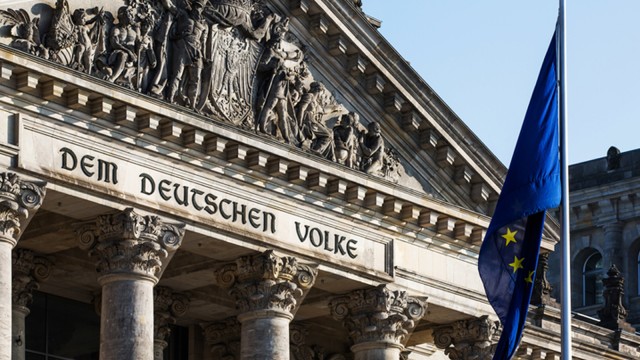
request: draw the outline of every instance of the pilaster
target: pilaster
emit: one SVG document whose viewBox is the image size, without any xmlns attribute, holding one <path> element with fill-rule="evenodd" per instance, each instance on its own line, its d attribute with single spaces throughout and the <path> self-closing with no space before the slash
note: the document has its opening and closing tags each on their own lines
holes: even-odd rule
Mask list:
<svg viewBox="0 0 640 360">
<path fill-rule="evenodd" d="M 349 294 L 332 299 L 329 305 L 333 318 L 342 322 L 354 343 L 351 349 L 355 356 L 355 360 L 374 359 L 399 359 L 401 354 L 404 350 L 404 343 L 415 326 L 417 321 L 423 317 L 426 311 L 426 300 L 409 297 L 405 291 L 391 290 L 384 285 L 380 285 L 376 288 L 353 291 Z"/>
<path fill-rule="evenodd" d="M 489 320 L 487 316 L 473 319 L 460 320 L 447 325 L 436 327 L 433 332 L 435 345 L 440 349 L 444 349 L 445 354 L 452 360 L 488 360 L 492 359 L 497 343 L 493 340 L 500 327 L 499 322 Z"/>
<path fill-rule="evenodd" d="M 240 313 L 237 318 L 241 323 L 241 359 L 263 359 L 286 360 L 290 359 L 289 340 L 289 324 L 301 302 L 315 282 L 317 275 L 317 269 L 307 265 L 299 264 L 296 258 L 288 256 L 277 256 L 271 250 L 260 254 L 241 257 L 233 263 L 225 265 L 217 271 L 217 281 L 219 285 L 230 289 L 229 293 L 236 301 L 236 306 Z"/>
<path fill-rule="evenodd" d="M 157 281 L 164 262 L 180 246 L 184 233 L 183 224 L 172 224 L 165 222 L 156 216 L 143 216 L 138 214 L 130 207 L 119 213 L 99 216 L 95 219 L 84 223 L 78 230 L 78 236 L 81 248 L 97 259 L 98 281 L 102 287 L 100 360 L 121 360 L 126 359 L 149 360 L 154 359 L 154 305 L 153 288 Z"/>
<path fill-rule="evenodd" d="M 12 356 L 12 324 L 13 310 L 12 306 L 13 286 L 12 267 L 13 261 L 12 250 L 16 245 L 21 234 L 25 229 L 29 220 L 41 205 L 45 195 L 45 183 L 38 184 L 20 179 L 15 173 L 3 172 L 0 176 L 0 360 L 10 360 Z"/>
</svg>

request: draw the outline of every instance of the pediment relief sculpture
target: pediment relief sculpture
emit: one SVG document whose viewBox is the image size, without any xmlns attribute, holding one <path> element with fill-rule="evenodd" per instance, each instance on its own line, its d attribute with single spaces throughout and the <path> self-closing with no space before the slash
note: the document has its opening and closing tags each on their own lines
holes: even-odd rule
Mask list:
<svg viewBox="0 0 640 360">
<path fill-rule="evenodd" d="M 50 10 L 38 12 L 42 16 L 33 18 L 26 9 L 0 9 L 0 22 L 5 25 L 3 34 L 12 38 L 12 46 L 21 50 L 130 89 L 182 106 L 214 120 L 226 122 L 273 138 L 351 168 L 397 182 L 400 177 L 400 162 L 393 150 L 385 145 L 379 124 L 372 121 L 361 121 L 356 113 L 349 112 L 322 83 L 315 80 L 305 56 L 305 47 L 289 30 L 289 19 L 274 12 L 260 0 L 127 0 L 114 14 L 99 7 L 71 9 L 67 0 L 57 0 L 54 8 L 44 5 Z"/>
</svg>

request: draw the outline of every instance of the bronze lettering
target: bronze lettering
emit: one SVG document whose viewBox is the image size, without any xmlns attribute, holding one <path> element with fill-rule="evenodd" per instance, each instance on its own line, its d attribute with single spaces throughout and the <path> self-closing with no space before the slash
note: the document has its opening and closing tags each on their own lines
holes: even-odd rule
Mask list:
<svg viewBox="0 0 640 360">
<path fill-rule="evenodd" d="M 164 179 L 159 182 L 158 187 L 158 192 L 162 198 L 166 201 L 170 200 L 171 198 L 170 193 L 171 189 L 170 188 L 171 182 L 165 179 Z"/>
<path fill-rule="evenodd" d="M 92 156 L 88 155 L 84 155 L 81 159 L 80 164 L 80 168 L 83 173 L 88 177 L 93 177 L 94 173 L 95 172 L 88 170 L 94 166 L 92 162 L 95 158 Z"/>
<path fill-rule="evenodd" d="M 256 229 L 260 228 L 261 224 L 258 222 L 260 219 L 259 215 L 260 210 L 255 208 L 251 208 L 249 211 L 249 217 L 248 215 L 250 225 L 254 228 Z"/>
<path fill-rule="evenodd" d="M 225 219 L 229 219 L 233 216 L 224 211 L 222 204 L 231 204 L 232 202 L 231 200 L 227 199 L 221 199 L 219 207 L 221 216 Z"/>
<path fill-rule="evenodd" d="M 197 201 L 196 199 L 196 195 L 204 195 L 204 192 L 196 189 L 194 188 L 195 189 L 191 189 L 192 194 L 191 198 L 191 202 L 193 206 L 196 210 L 201 211 L 203 208 L 203 206 L 200 206 Z"/>
<path fill-rule="evenodd" d="M 356 247 L 357 241 L 357 240 L 352 239 L 347 242 L 347 252 L 350 258 L 355 259 L 357 256 L 358 255 L 354 252 L 358 249 Z"/>
<path fill-rule="evenodd" d="M 62 163 L 61 168 L 67 170 L 72 171 L 76 168 L 77 164 L 77 158 L 75 154 L 71 149 L 65 147 L 60 149 L 60 152 L 62 152 Z M 70 165 L 69 161 L 71 161 Z"/>
<path fill-rule="evenodd" d="M 155 182 L 151 176 L 145 173 L 141 173 L 139 176 L 141 179 L 141 190 L 140 192 L 146 195 L 152 195 L 155 191 Z M 147 184 L 149 184 L 150 190 L 147 189 Z"/>
<path fill-rule="evenodd" d="M 246 224 L 246 205 L 241 203 L 240 210 L 238 210 L 238 204 L 237 202 L 233 202 L 233 217 L 232 221 L 236 223 L 237 217 L 237 215 L 241 215 L 241 220 L 242 224 Z"/>
<path fill-rule="evenodd" d="M 205 202 L 208 206 L 205 207 L 205 211 L 212 215 L 216 213 L 218 210 L 218 206 L 216 202 L 215 202 L 217 198 L 218 197 L 210 193 L 205 196 Z"/>
<path fill-rule="evenodd" d="M 189 205 L 188 198 L 189 188 L 186 186 L 182 186 L 176 183 L 175 185 L 174 183 L 174 198 L 177 204 L 180 205 L 187 206 Z M 181 200 L 179 193 L 181 193 L 177 190 L 181 187 L 182 187 L 182 198 Z"/>
</svg>

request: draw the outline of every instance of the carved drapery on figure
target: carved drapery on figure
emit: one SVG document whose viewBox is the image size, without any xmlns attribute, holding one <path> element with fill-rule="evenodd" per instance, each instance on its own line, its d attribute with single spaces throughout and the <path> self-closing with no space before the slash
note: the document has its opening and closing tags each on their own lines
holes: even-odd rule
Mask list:
<svg viewBox="0 0 640 360">
<path fill-rule="evenodd" d="M 437 347 L 444 350 L 451 360 L 488 360 L 492 359 L 497 343 L 494 338 L 495 338 L 500 327 L 499 321 L 490 321 L 486 315 L 479 318 L 457 321 L 451 324 L 436 327 L 433 331 L 434 342 Z"/>
<path fill-rule="evenodd" d="M 217 284 L 230 289 L 229 293 L 236 301 L 236 306 L 242 313 L 260 310 L 275 310 L 293 314 L 299 305 L 299 301 L 303 298 L 313 285 L 317 277 L 317 269 L 308 265 L 299 264 L 295 257 L 285 256 L 277 256 L 270 250 L 257 255 L 240 257 L 233 263 L 228 264 L 217 270 Z"/>
<path fill-rule="evenodd" d="M 635 329 L 630 324 L 626 322 L 628 312 L 627 311 L 623 304 L 624 290 L 624 279 L 614 263 L 607 272 L 608 277 L 603 279 L 602 280 L 604 287 L 603 295 L 605 302 L 604 306 L 597 312 L 600 319 L 600 325 L 607 328 L 614 330 L 622 329 L 634 333 Z"/>
<path fill-rule="evenodd" d="M 421 319 L 426 312 L 426 301 L 408 296 L 406 291 L 390 290 L 384 284 L 376 288 L 353 291 L 349 294 L 332 299 L 329 305 L 332 317 L 342 322 L 355 344 L 370 342 L 383 342 L 402 345 L 415 326 L 417 321 Z"/>
<path fill-rule="evenodd" d="M 13 46 L 25 52 L 51 60 L 117 84 L 191 109 L 210 118 L 256 131 L 354 169 L 395 181 L 400 180 L 399 160 L 396 154 L 384 144 L 379 124 L 373 122 L 361 123 L 355 113 L 344 119 L 336 119 L 348 112 L 321 83 L 314 80 L 305 58 L 305 46 L 289 32 L 289 19 L 278 16 L 259 0 L 187 0 L 175 2 L 164 0 L 129 0 L 113 14 L 98 8 L 70 10 L 68 0 L 58 0 L 51 10 L 51 21 L 42 21 L 37 17 L 32 19 L 26 10 L 0 10 L 0 22 L 9 26 Z"/>
<path fill-rule="evenodd" d="M 25 222 L 30 216 L 34 212 L 41 206 L 45 195 L 45 189 L 44 184 L 37 184 L 32 182 L 24 181 L 14 173 L 6 172 L 0 174 L 0 241 L 9 242 L 13 248 L 16 245 Z"/>
<path fill-rule="evenodd" d="M 78 229 L 80 247 L 85 250 L 89 250 L 89 254 L 98 258 L 97 271 L 101 276 L 119 273 L 129 273 L 151 278 L 155 283 L 162 266 L 162 262 L 170 252 L 175 252 L 180 245 L 184 234 L 184 224 L 168 224 L 156 216 L 143 216 L 134 212 L 132 208 L 128 208 L 119 213 L 99 216 L 93 221 L 81 225 Z"/>
</svg>

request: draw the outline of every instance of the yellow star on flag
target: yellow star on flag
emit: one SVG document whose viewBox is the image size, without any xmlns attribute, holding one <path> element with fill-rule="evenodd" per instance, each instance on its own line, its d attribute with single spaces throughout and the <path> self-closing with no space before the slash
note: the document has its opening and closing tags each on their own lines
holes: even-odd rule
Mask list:
<svg viewBox="0 0 640 360">
<path fill-rule="evenodd" d="M 520 259 L 516 256 L 514 256 L 514 262 L 510 263 L 509 266 L 511 266 L 513 269 L 513 273 L 514 273 L 519 269 L 523 268 L 523 266 L 522 264 L 524 260 L 524 258 L 520 258 Z"/>
<path fill-rule="evenodd" d="M 533 282 L 533 278 L 532 277 L 534 273 L 534 271 L 529 271 L 529 275 L 523 280 L 527 283 L 531 283 Z"/>
<path fill-rule="evenodd" d="M 508 246 L 511 242 L 516 243 L 515 235 L 516 235 L 518 231 L 512 231 L 508 228 L 507 227 L 507 232 L 501 236 L 505 239 L 506 239 L 506 243 L 505 246 Z"/>
</svg>

